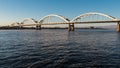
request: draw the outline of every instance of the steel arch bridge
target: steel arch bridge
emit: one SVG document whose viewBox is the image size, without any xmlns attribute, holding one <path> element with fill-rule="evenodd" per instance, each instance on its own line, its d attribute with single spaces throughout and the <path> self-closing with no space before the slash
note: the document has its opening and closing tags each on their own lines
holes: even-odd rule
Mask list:
<svg viewBox="0 0 120 68">
<path fill-rule="evenodd" d="M 106 14 L 95 12 L 88 12 L 90 13 L 85 13 L 80 15 L 76 17 L 71 20 L 63 16 L 54 14 L 51 14 L 43 17 L 37 21 L 35 19 L 31 18 L 27 18 L 23 20 L 23 21 L 16 25 L 15 26 L 23 27 L 26 26 L 36 26 L 37 29 L 41 29 L 41 26 L 44 25 L 53 25 L 64 24 L 68 24 L 68 30 L 70 31 L 74 31 L 74 24 L 81 24 L 96 23 L 117 23 L 117 31 L 119 31 L 120 33 L 120 20 L 112 16 Z M 31 23 L 26 23 L 26 21 L 33 22 Z"/>
</svg>

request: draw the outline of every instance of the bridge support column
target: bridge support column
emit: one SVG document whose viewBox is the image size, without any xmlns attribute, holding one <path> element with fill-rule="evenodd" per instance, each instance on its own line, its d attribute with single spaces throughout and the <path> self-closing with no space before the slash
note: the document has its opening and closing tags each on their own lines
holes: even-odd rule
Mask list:
<svg viewBox="0 0 120 68">
<path fill-rule="evenodd" d="M 22 25 L 21 27 L 20 25 L 20 29 L 23 29 Z"/>
<path fill-rule="evenodd" d="M 117 25 L 117 31 L 120 32 L 120 22 L 118 22 Z"/>
<path fill-rule="evenodd" d="M 68 30 L 69 31 L 74 31 L 74 23 L 70 24 L 69 23 Z"/>
<path fill-rule="evenodd" d="M 36 30 L 41 30 L 41 25 L 37 25 L 36 28 Z"/>
<path fill-rule="evenodd" d="M 41 25 L 39 25 L 39 30 L 41 30 Z"/>
<path fill-rule="evenodd" d="M 21 30 L 23 27 L 21 26 L 17 26 L 17 29 Z"/>
<path fill-rule="evenodd" d="M 36 30 L 38 30 L 38 25 L 36 25 Z"/>
</svg>

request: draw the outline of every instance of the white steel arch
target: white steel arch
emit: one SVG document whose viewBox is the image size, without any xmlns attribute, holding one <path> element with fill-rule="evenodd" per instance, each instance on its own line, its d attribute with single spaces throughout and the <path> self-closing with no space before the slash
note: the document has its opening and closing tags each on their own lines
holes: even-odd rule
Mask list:
<svg viewBox="0 0 120 68">
<path fill-rule="evenodd" d="M 73 22 L 77 20 L 82 18 L 83 17 L 93 15 L 98 15 L 106 17 L 113 20 L 118 20 L 118 19 L 109 15 L 101 13 L 94 12 L 90 12 L 88 13 L 82 14 L 78 16 L 71 20 L 71 22 Z"/>
<path fill-rule="evenodd" d="M 24 22 L 29 21 L 31 21 L 33 23 L 37 23 L 37 21 L 35 19 L 31 18 L 26 18 L 20 23 L 24 24 Z"/>
<path fill-rule="evenodd" d="M 50 14 L 50 15 L 45 16 L 38 21 L 38 23 L 42 23 L 43 20 L 49 17 L 57 17 L 68 23 L 70 20 L 69 19 L 64 17 L 64 16 L 54 14 Z"/>
<path fill-rule="evenodd" d="M 21 24 L 19 22 L 15 22 L 10 25 L 12 26 L 19 26 Z"/>
</svg>

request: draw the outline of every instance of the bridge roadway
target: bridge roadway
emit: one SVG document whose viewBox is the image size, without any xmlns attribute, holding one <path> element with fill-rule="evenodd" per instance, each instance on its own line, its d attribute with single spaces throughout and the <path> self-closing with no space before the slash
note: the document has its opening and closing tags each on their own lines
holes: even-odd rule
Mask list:
<svg viewBox="0 0 120 68">
<path fill-rule="evenodd" d="M 74 24 L 86 24 L 99 23 L 117 23 L 117 31 L 120 32 L 120 20 L 110 20 L 106 21 L 93 21 L 79 22 L 65 22 L 51 23 L 43 23 L 29 24 L 21 24 L 20 27 L 29 26 L 36 26 L 37 29 L 41 29 L 41 25 L 53 25 L 64 24 L 68 24 L 69 26 L 68 27 L 68 31 L 74 31 Z"/>
<path fill-rule="evenodd" d="M 24 24 L 20 26 L 30 26 L 43 25 L 52 25 L 65 24 L 84 24 L 97 23 L 120 23 L 120 20 L 110 20 L 108 21 L 93 21 L 81 22 L 67 22 L 69 23 L 65 22 L 61 22 L 55 23 L 56 22 L 52 23 L 40 23 L 38 24 L 39 23 L 33 24 Z"/>
</svg>

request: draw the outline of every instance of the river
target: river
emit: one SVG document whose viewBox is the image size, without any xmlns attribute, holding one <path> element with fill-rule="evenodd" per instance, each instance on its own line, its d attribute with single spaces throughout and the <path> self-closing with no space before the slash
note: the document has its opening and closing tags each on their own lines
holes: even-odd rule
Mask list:
<svg viewBox="0 0 120 68">
<path fill-rule="evenodd" d="M 69 32 L 65 29 L 44 29 L 40 30 L 0 30 L 0 68 L 80 68 L 91 67 L 89 68 L 96 67 L 105 67 L 103 68 L 109 67 L 113 68 L 120 67 L 120 33 L 110 30 L 77 30 L 73 32 Z"/>
</svg>

